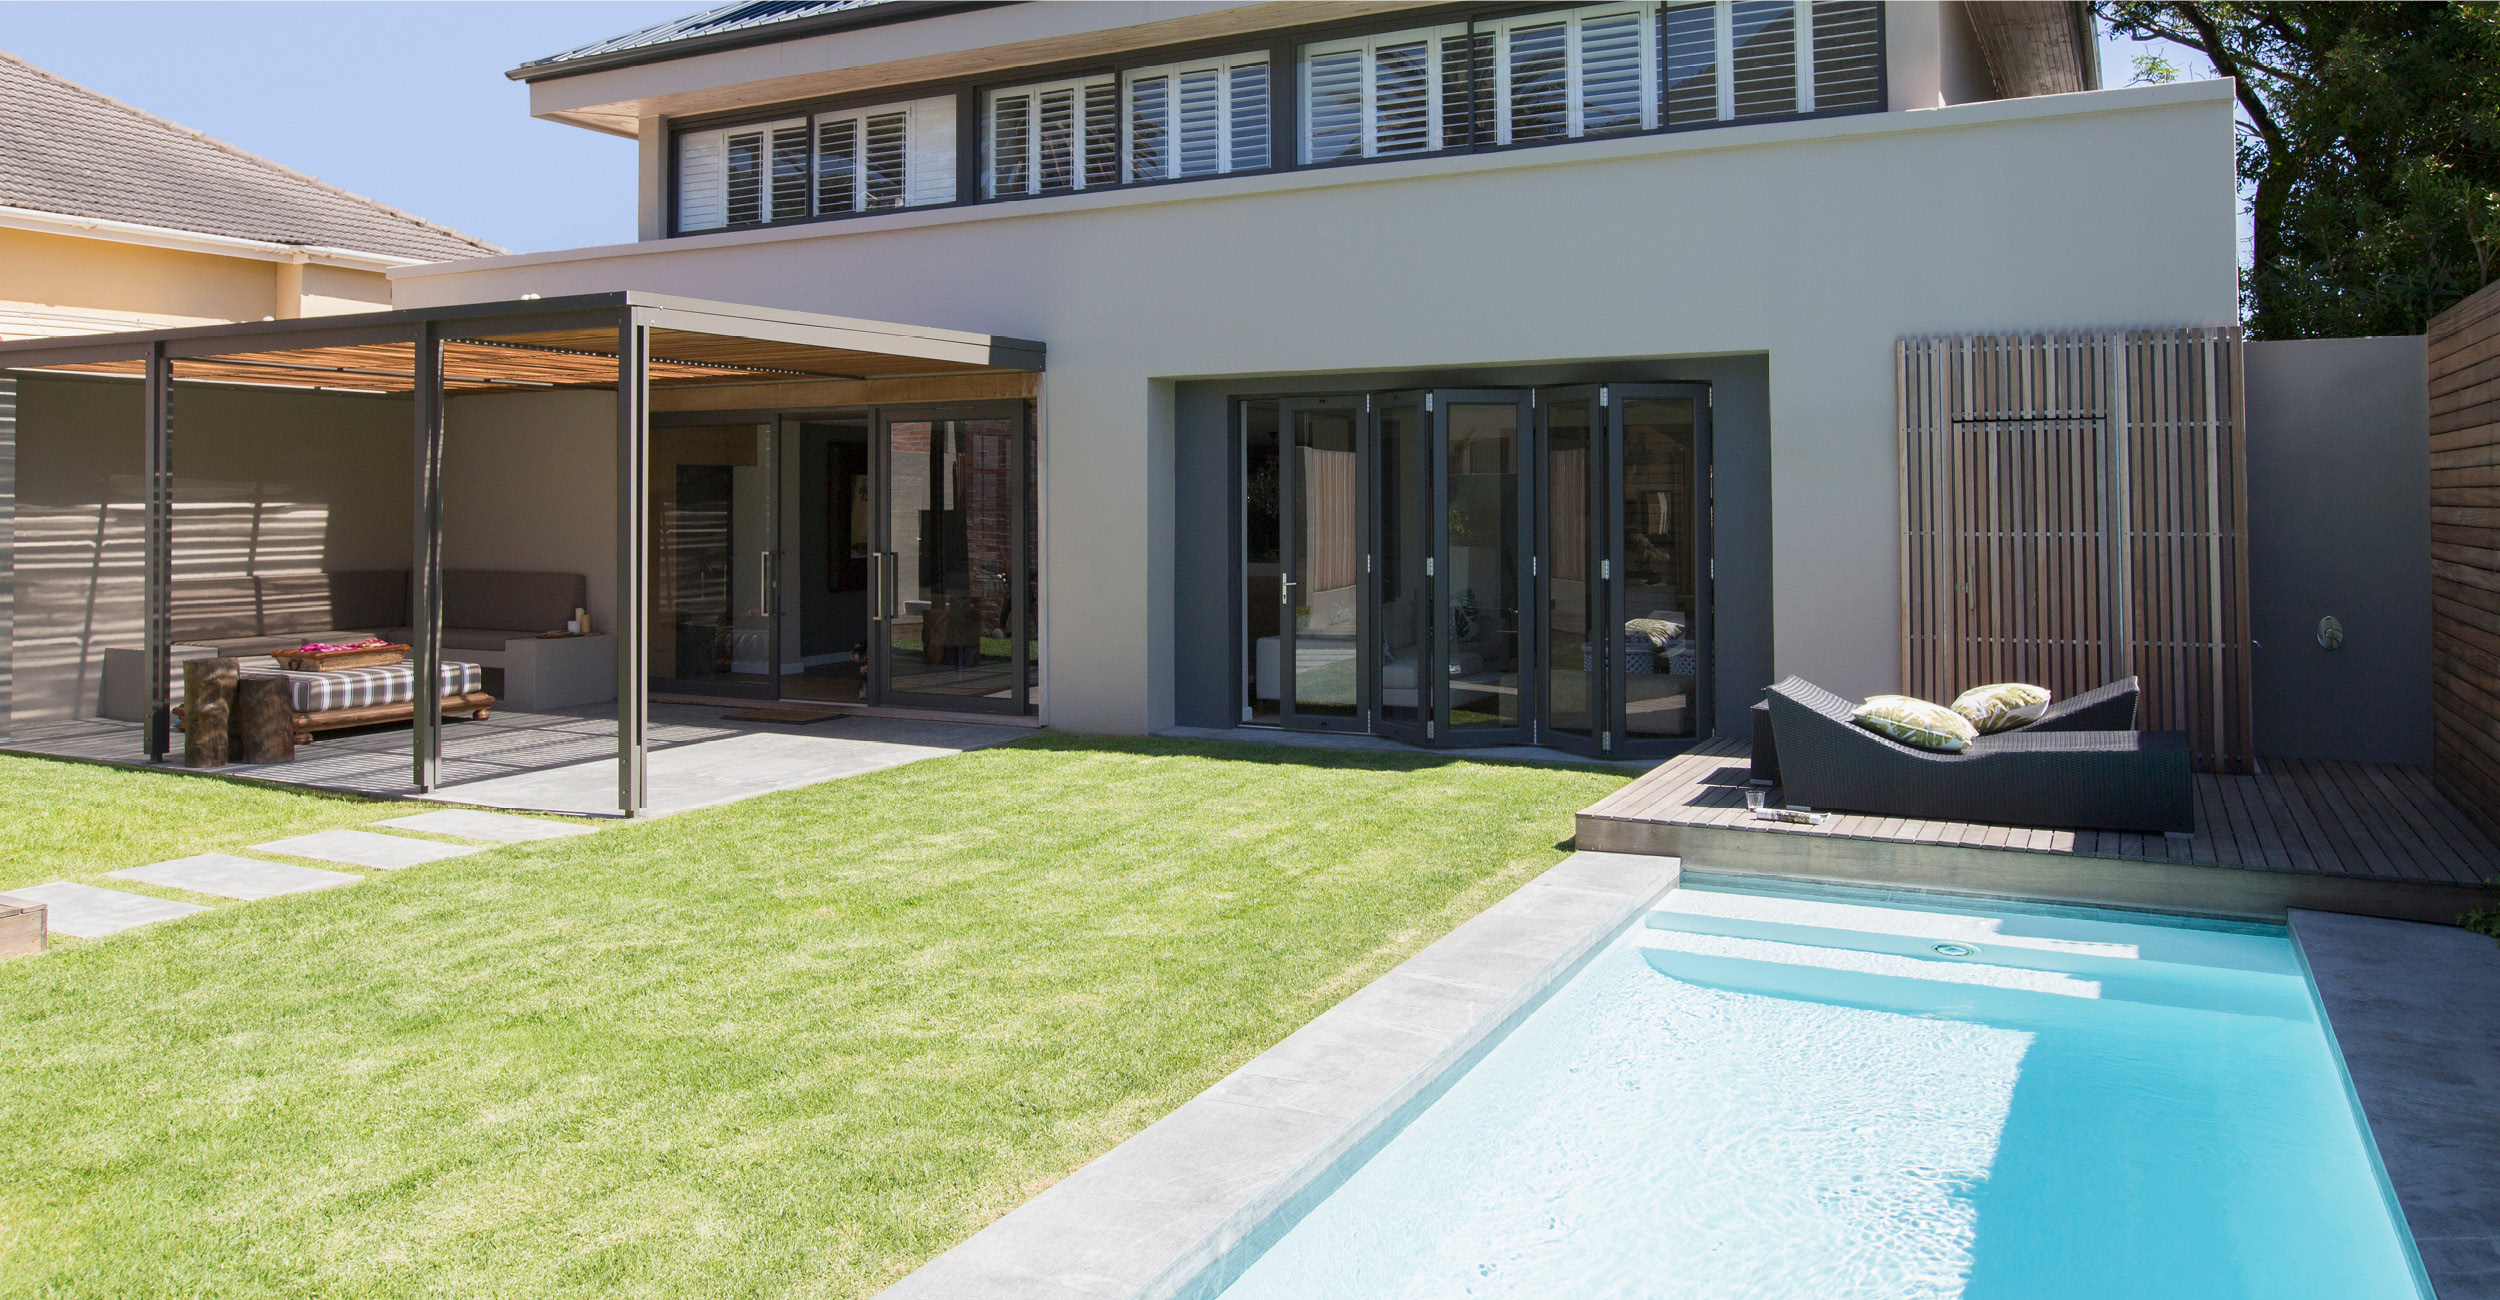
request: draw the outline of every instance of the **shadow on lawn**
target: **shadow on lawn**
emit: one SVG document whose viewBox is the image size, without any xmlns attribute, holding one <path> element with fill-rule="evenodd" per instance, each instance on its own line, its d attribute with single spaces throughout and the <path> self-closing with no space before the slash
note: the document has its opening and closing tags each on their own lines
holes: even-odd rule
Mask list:
<svg viewBox="0 0 2500 1300">
<path fill-rule="evenodd" d="M 994 748 L 1145 756 L 1190 756 L 1229 761 L 1350 770 L 1417 771 L 1462 765 L 1578 773 L 1605 773 L 1628 777 L 1638 774 L 1618 764 L 1599 761 L 1537 760 L 1472 756 L 1463 751 L 1422 751 L 1404 752 L 1323 748 L 1251 741 L 1221 741 L 1168 737 L 1087 736 L 1044 730 L 1033 737 Z"/>
</svg>

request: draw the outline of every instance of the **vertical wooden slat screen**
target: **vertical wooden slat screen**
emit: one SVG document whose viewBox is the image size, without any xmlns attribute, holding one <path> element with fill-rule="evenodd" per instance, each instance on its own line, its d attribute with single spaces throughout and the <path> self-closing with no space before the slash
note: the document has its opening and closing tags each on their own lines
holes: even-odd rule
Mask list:
<svg viewBox="0 0 2500 1300">
<path fill-rule="evenodd" d="M 1905 339 L 1897 347 L 1903 691 L 1942 701 L 1973 685 L 2028 680 L 2067 696 L 2131 673 L 2144 679 L 2143 728 L 2187 731 L 2201 768 L 2245 772 L 2253 762 L 2249 685 L 2242 340 L 2237 326 Z"/>
<path fill-rule="evenodd" d="M 2454 802 L 2500 833 L 2500 285 L 2495 283 L 2432 319 L 2427 328 L 2432 610 L 2433 765 L 2435 783 Z"/>
</svg>

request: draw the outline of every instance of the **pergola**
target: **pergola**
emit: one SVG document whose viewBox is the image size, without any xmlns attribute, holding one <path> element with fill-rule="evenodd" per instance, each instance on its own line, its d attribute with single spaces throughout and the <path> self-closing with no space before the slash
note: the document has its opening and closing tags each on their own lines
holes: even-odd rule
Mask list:
<svg viewBox="0 0 2500 1300">
<path fill-rule="evenodd" d="M 171 716 L 174 396 L 183 383 L 409 395 L 414 407 L 414 520 L 411 577 L 411 658 L 421 694 L 441 677 L 444 399 L 465 394 L 613 388 L 617 395 L 616 578 L 618 808 L 629 817 L 647 807 L 648 669 L 647 511 L 651 390 L 712 385 L 897 379 L 1042 370 L 1044 346 L 1028 340 L 625 291 L 373 313 L 0 343 L 0 456 L 14 457 L 17 375 L 30 372 L 121 376 L 144 381 L 144 648 L 149 694 L 142 739 L 149 761 L 163 761 L 170 748 Z M 422 704 L 412 712 L 412 781 L 421 793 L 436 789 L 441 771 L 441 716 Z"/>
</svg>

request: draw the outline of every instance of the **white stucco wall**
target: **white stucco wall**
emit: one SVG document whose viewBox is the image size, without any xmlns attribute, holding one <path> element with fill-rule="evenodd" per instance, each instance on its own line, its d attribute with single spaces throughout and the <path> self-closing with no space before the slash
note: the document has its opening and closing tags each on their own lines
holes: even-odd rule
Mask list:
<svg viewBox="0 0 2500 1300">
<path fill-rule="evenodd" d="M 617 554 L 615 527 L 615 402 L 612 392 L 479 394 L 452 398 L 446 403 L 444 463 L 444 563 L 447 568 L 550 571 L 586 574 L 594 627 L 612 627 Z"/>
<path fill-rule="evenodd" d="M 1076 729 L 1134 733 L 1170 721 L 1171 379 L 1759 352 L 1770 358 L 1775 665 L 1849 693 L 1893 688 L 1898 678 L 1893 340 L 1919 333 L 2231 321 L 2236 316 L 2232 106 L 2225 83 L 2204 82 L 1251 177 L 418 268 L 394 275 L 400 306 L 635 288 L 1036 338 L 1051 349 L 1044 395 L 1049 720 Z"/>
</svg>

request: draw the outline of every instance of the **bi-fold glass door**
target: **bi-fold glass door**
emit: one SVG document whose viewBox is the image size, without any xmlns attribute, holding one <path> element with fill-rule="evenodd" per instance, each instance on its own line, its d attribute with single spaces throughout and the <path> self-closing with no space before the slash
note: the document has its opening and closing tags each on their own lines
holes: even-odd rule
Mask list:
<svg viewBox="0 0 2500 1300">
<path fill-rule="evenodd" d="M 1534 603 L 1542 630 L 1540 739 L 1548 745 L 1592 754 L 1629 756 L 1658 752 L 1709 734 L 1711 693 L 1710 448 L 1707 388 L 1692 384 L 1615 384 L 1539 390 L 1538 574 Z"/>
</svg>

